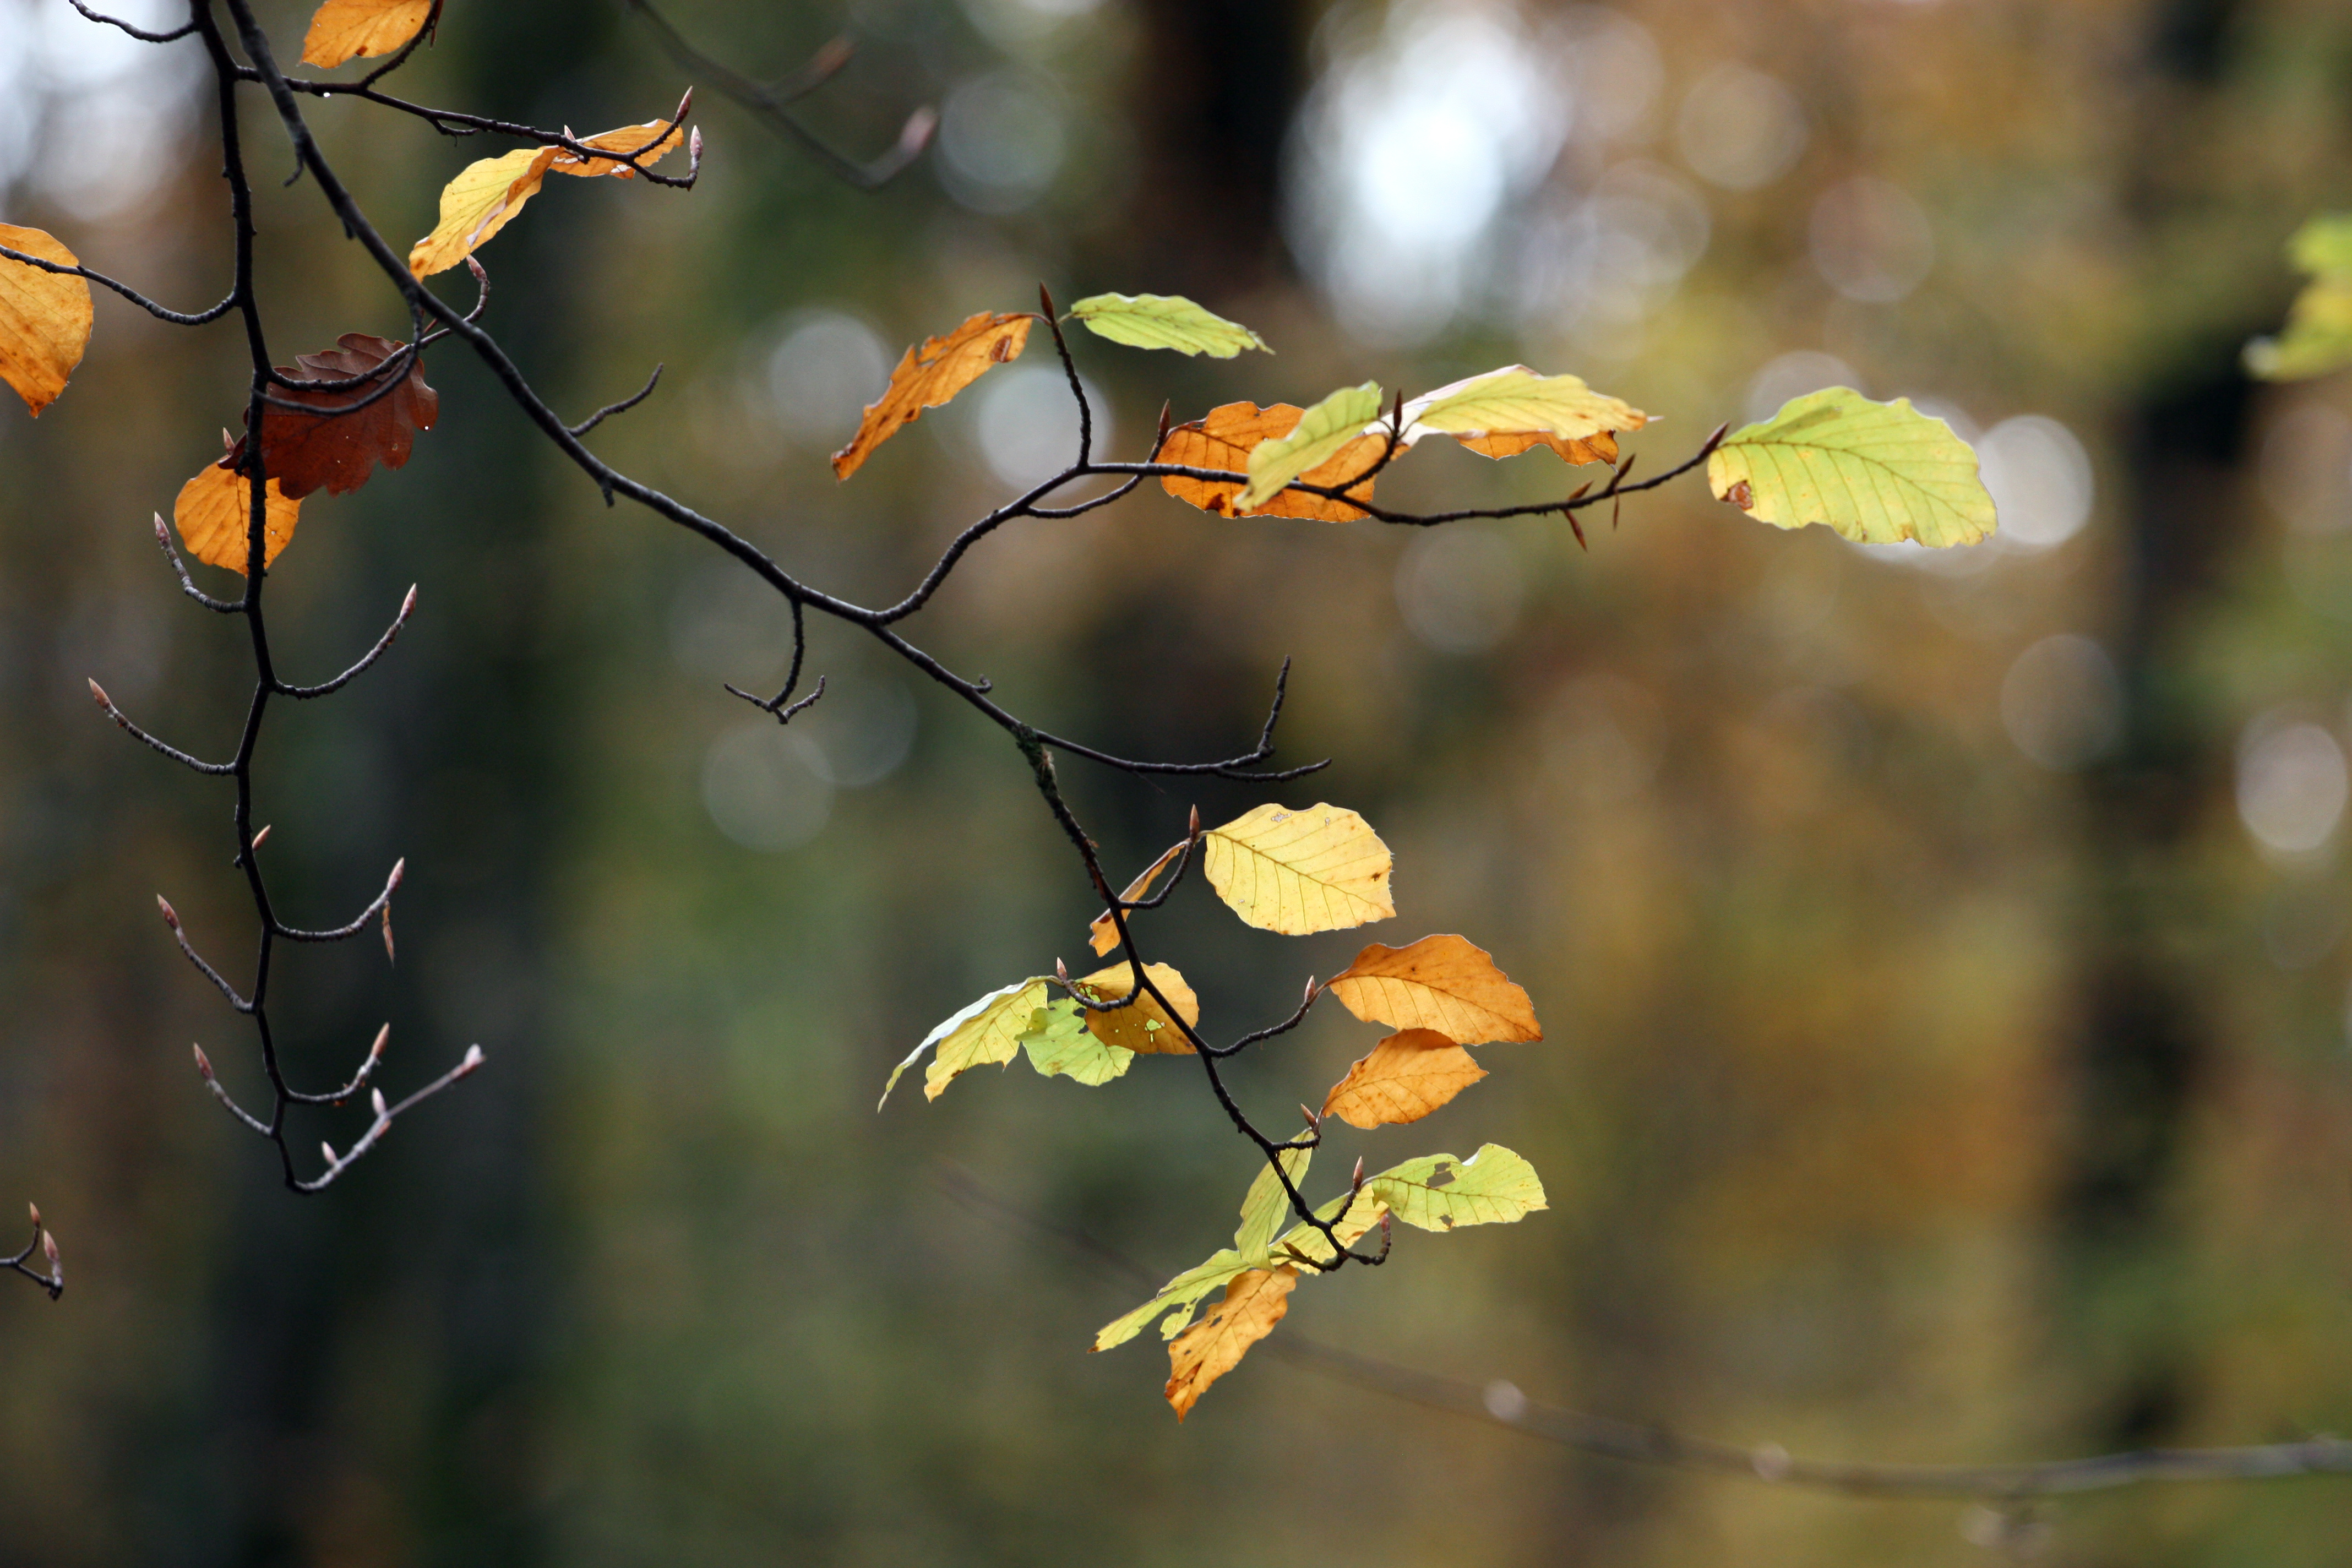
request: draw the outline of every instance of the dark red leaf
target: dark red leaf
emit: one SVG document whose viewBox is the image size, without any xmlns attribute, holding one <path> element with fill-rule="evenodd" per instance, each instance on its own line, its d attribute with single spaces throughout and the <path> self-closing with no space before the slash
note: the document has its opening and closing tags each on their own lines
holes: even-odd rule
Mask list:
<svg viewBox="0 0 2352 1568">
<path fill-rule="evenodd" d="M 269 406 L 264 412 L 262 456 L 266 469 L 286 497 L 297 500 L 322 487 L 334 494 L 349 493 L 365 482 L 376 463 L 396 469 L 407 462 L 416 430 L 432 428 L 437 416 L 437 394 L 423 380 L 421 362 L 412 358 L 397 388 L 381 395 L 382 376 L 352 387 L 325 391 L 275 388 L 272 395 L 322 410 L 315 415 Z M 336 382 L 377 373 L 405 345 L 369 334 L 346 333 L 335 350 L 298 356 L 298 368 L 279 366 L 279 374 L 296 381 Z M 223 465 L 233 468 L 244 456 L 241 441 Z"/>
</svg>

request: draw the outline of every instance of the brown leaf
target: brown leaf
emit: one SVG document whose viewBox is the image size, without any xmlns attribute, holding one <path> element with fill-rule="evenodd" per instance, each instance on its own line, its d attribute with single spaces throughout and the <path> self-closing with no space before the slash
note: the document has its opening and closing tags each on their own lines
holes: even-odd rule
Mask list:
<svg viewBox="0 0 2352 1568">
<path fill-rule="evenodd" d="M 1431 1029 L 1408 1029 L 1383 1039 L 1370 1055 L 1357 1061 L 1327 1098 L 1321 1114 L 1335 1115 L 1360 1129 L 1418 1121 L 1487 1075 L 1462 1047 Z"/>
<path fill-rule="evenodd" d="M 989 369 L 1019 357 L 1034 318 L 1022 313 L 975 313 L 945 337 L 930 337 L 904 353 L 880 399 L 866 407 L 860 426 L 848 444 L 831 458 L 837 479 L 845 480 L 860 468 L 877 447 L 919 416 L 922 410 L 944 405 Z"/>
<path fill-rule="evenodd" d="M 86 349 L 94 317 L 89 286 L 80 277 L 55 274 L 21 263 L 0 259 L 0 376 L 21 396 L 36 417 L 60 395 Z M 79 266 L 78 259 L 66 247 L 43 230 L 0 224 L 0 246 L 61 265 Z"/>
<path fill-rule="evenodd" d="M 1130 883 L 1120 896 L 1123 903 L 1145 898 L 1158 879 L 1184 849 L 1186 842 L 1180 842 L 1168 849 Z M 1118 942 L 1117 925 L 1109 910 L 1106 910 L 1090 924 L 1090 945 L 1098 956 L 1108 953 Z"/>
<path fill-rule="evenodd" d="M 625 127 L 578 140 L 584 146 L 625 156 L 639 155 L 639 164 L 649 166 L 685 144 L 686 133 L 680 121 L 673 119 Z M 551 167 L 552 172 L 581 177 L 610 176 L 633 179 L 637 170 L 613 158 L 583 159 L 568 151 L 560 151 Z"/>
<path fill-rule="evenodd" d="M 377 57 L 394 53 L 416 36 L 439 10 L 439 0 L 326 0 L 314 14 L 304 39 L 302 62 L 330 70 L 356 57 Z"/>
<path fill-rule="evenodd" d="M 1270 1270 L 1255 1269 L 1238 1275 L 1228 1284 L 1223 1300 L 1205 1317 L 1170 1342 L 1171 1374 L 1164 1392 L 1181 1422 L 1211 1384 L 1239 1363 L 1251 1346 L 1266 1336 L 1286 1313 L 1289 1297 L 1297 1282 L 1296 1269 L 1286 1267 Z"/>
<path fill-rule="evenodd" d="M 1568 439 L 1547 432 L 1454 437 L 1461 445 L 1489 458 L 1502 458 L 1518 455 L 1538 446 L 1549 447 L 1570 464 L 1614 463 L 1620 452 L 1614 432 L 1601 431 L 1584 438 Z"/>
<path fill-rule="evenodd" d="M 197 560 L 243 574 L 247 567 L 251 482 L 242 474 L 217 464 L 206 467 L 184 485 L 174 503 L 174 522 L 187 552 Z M 265 492 L 265 565 L 275 560 L 289 540 L 299 520 L 299 502 L 283 496 L 277 478 L 268 479 Z"/>
<path fill-rule="evenodd" d="M 1217 407 L 1203 418 L 1173 428 L 1156 458 L 1164 464 L 1245 473 L 1250 452 L 1262 442 L 1288 436 L 1303 417 L 1303 409 L 1284 403 L 1261 408 L 1244 401 Z M 1366 512 L 1345 502 L 1294 490 L 1281 491 L 1264 506 L 1238 514 L 1232 504 L 1243 485 L 1168 476 L 1160 481 L 1168 495 L 1220 516 L 1284 516 L 1338 522 L 1360 520 Z M 1338 455 L 1299 477 L 1308 483 L 1333 488 L 1370 469 L 1386 449 L 1384 437 L 1364 436 L 1349 443 Z M 1367 502 L 1371 497 L 1375 480 L 1368 479 L 1345 492 Z"/>
<path fill-rule="evenodd" d="M 266 473 L 289 499 L 299 500 L 322 487 L 333 494 L 345 494 L 363 485 L 377 462 L 396 469 L 408 461 L 416 430 L 432 428 L 437 416 L 438 395 L 423 379 L 421 360 L 412 358 L 398 387 L 379 397 L 382 376 L 348 389 L 317 392 L 276 387 L 272 395 L 325 411 L 315 416 L 271 406 L 264 408 L 262 457 Z M 342 381 L 376 372 L 405 345 L 369 334 L 345 333 L 336 350 L 298 356 L 298 367 L 278 366 L 279 374 L 294 380 Z M 241 441 L 225 460 L 234 468 L 242 460 L 244 447 Z"/>
<path fill-rule="evenodd" d="M 1399 949 L 1373 942 L 1327 985 L 1357 1017 L 1404 1030 L 1430 1029 L 1456 1044 L 1541 1039 L 1542 1032 L 1526 992 L 1495 965 L 1489 954 L 1458 935 L 1436 933 Z"/>
<path fill-rule="evenodd" d="M 1149 993 L 1131 1005 L 1104 1012 L 1089 1008 L 1085 1016 L 1088 1031 L 1106 1043 L 1142 1054 L 1194 1054 L 1183 1032 Z M 1178 971 L 1167 964 L 1153 963 L 1144 966 L 1152 983 L 1175 1008 L 1186 1027 L 1198 1023 L 1198 998 Z M 1133 987 L 1133 963 L 1124 960 L 1081 979 L 1076 985 L 1097 1000 L 1114 1001 L 1125 996 Z"/>
</svg>

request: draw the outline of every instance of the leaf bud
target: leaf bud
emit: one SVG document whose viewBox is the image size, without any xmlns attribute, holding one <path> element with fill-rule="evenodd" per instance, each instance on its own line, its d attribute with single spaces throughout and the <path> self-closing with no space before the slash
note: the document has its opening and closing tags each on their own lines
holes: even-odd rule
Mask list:
<svg viewBox="0 0 2352 1568">
<path fill-rule="evenodd" d="M 397 619 L 403 623 L 411 616 L 415 607 L 417 597 L 417 586 L 413 584 L 404 597 Z"/>
<path fill-rule="evenodd" d="M 404 877 L 404 857 L 397 860 L 390 874 L 386 888 L 387 893 L 396 890 L 400 886 Z"/>
<path fill-rule="evenodd" d="M 1310 1130 L 1319 1131 L 1322 1118 L 1320 1114 L 1302 1102 L 1300 1108 Z"/>
<path fill-rule="evenodd" d="M 1201 835 L 1201 820 L 1197 804 L 1191 806 L 1188 832 L 1188 837 L 1196 838 Z"/>
<path fill-rule="evenodd" d="M 207 1056 L 199 1044 L 191 1043 L 195 1066 L 201 1076 L 208 1082 L 215 1081 L 215 1073 Z"/>
<path fill-rule="evenodd" d="M 45 1230 L 43 1234 L 43 1252 L 54 1273 L 59 1269 L 59 1249 L 53 1231 Z"/>
<path fill-rule="evenodd" d="M 323 1140 L 320 1145 L 322 1154 L 331 1168 L 341 1163 L 331 1142 Z"/>
<path fill-rule="evenodd" d="M 383 1090 L 379 1088 L 372 1091 L 372 1108 L 380 1121 L 389 1120 L 389 1114 Z"/>
<path fill-rule="evenodd" d="M 373 1043 L 368 1055 L 368 1063 L 373 1064 L 381 1058 L 388 1040 L 389 1026 L 387 1021 L 380 1029 Z"/>
<path fill-rule="evenodd" d="M 252 840 L 252 847 L 257 850 L 268 838 L 272 829 L 272 825 L 265 825 L 254 837 Z"/>
<path fill-rule="evenodd" d="M 28 1202 L 28 1209 L 33 1226 L 37 1229 L 41 1227 L 43 1224 L 42 1217 L 37 1205 Z"/>
<path fill-rule="evenodd" d="M 1312 1002 L 1318 994 L 1318 984 L 1316 977 L 1310 974 L 1307 978 L 1305 985 L 1303 1005 Z"/>
<path fill-rule="evenodd" d="M 389 904 L 382 911 L 382 933 L 388 962 L 396 963 L 396 955 Z"/>
<path fill-rule="evenodd" d="M 169 545 L 169 534 L 167 526 L 159 512 L 152 514 L 152 519 L 156 534 L 160 542 Z"/>
<path fill-rule="evenodd" d="M 1364 1179 L 1364 1167 L 1362 1156 L 1359 1155 L 1356 1161 L 1350 1179 L 1350 1191 L 1351 1196 L 1361 1190 Z"/>
<path fill-rule="evenodd" d="M 102 709 L 110 712 L 113 706 L 106 692 L 94 679 L 88 679 L 88 686 L 95 703 Z"/>
<path fill-rule="evenodd" d="M 484 1054 L 478 1043 L 469 1047 L 466 1055 L 456 1072 L 456 1076 L 462 1077 L 471 1074 L 484 1063 Z"/>
<path fill-rule="evenodd" d="M 160 893 L 156 900 L 162 917 L 169 928 L 177 932 L 181 928 L 181 922 L 173 907 Z"/>
<path fill-rule="evenodd" d="M 1063 960 L 1057 957 L 1055 967 L 1055 975 L 1059 983 L 1066 988 L 1070 984 L 1070 980 L 1066 964 Z"/>
</svg>

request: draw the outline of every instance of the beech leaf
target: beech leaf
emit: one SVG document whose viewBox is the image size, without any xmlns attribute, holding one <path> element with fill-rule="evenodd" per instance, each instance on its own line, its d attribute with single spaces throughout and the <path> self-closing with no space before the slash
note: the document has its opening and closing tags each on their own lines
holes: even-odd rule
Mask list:
<svg viewBox="0 0 2352 1568">
<path fill-rule="evenodd" d="M 1513 365 L 1454 383 L 1405 404 L 1403 441 L 1409 445 L 1425 434 L 1447 434 L 1473 450 L 1492 458 L 1512 457 L 1541 444 L 1573 464 L 1615 460 L 1617 433 L 1642 429 L 1649 416 L 1619 399 L 1594 392 L 1576 375 L 1542 376 L 1525 365 Z"/>
<path fill-rule="evenodd" d="M 1542 1033 L 1526 990 L 1510 981 L 1486 952 L 1457 934 L 1432 934 L 1400 949 L 1374 942 L 1361 951 L 1350 965 L 1325 984 L 1358 1018 L 1384 1023 L 1398 1030 L 1431 1030 L 1457 1045 L 1542 1039 Z"/>
<path fill-rule="evenodd" d="M 1229 1281 L 1223 1301 L 1171 1342 L 1171 1373 L 1164 1393 L 1181 1422 L 1210 1385 L 1238 1364 L 1250 1347 L 1266 1336 L 1286 1313 L 1289 1296 L 1297 1280 L 1295 1269 L 1282 1268 L 1244 1271 Z"/>
<path fill-rule="evenodd" d="M 1237 1252 L 1228 1247 L 1172 1279 L 1155 1297 L 1101 1328 L 1089 1350 L 1097 1352 L 1112 1348 L 1135 1337 L 1143 1327 L 1164 1315 L 1182 1310 L 1181 1320 L 1170 1316 L 1162 1336 L 1171 1339 L 1190 1321 L 1192 1307 L 1210 1292 L 1224 1286 L 1245 1268 Z"/>
<path fill-rule="evenodd" d="M 1345 1194 L 1318 1207 L 1317 1217 L 1333 1225 L 1334 1234 L 1343 1247 L 1350 1247 L 1376 1226 L 1389 1211 L 1386 1204 L 1368 1188 L 1352 1194 Z M 1297 1258 L 1320 1265 L 1329 1263 L 1335 1256 L 1328 1242 L 1317 1227 L 1301 1220 L 1274 1243 L 1270 1253 L 1277 1262 Z"/>
<path fill-rule="evenodd" d="M 1237 512 L 1246 512 L 1264 505 L 1293 480 L 1335 458 L 1365 433 L 1364 426 L 1381 414 L 1381 389 L 1377 383 L 1368 382 L 1359 386 L 1340 389 L 1306 410 L 1290 434 L 1261 442 L 1251 450 L 1246 468 L 1247 483 L 1233 502 Z"/>
<path fill-rule="evenodd" d="M 35 418 L 59 395 L 83 356 L 91 330 L 93 310 L 88 281 L 79 277 L 56 273 L 0 258 L 0 376 L 20 395 Z M 79 266 L 74 253 L 50 235 L 39 229 L 0 224 L 0 246 L 62 266 Z"/>
<path fill-rule="evenodd" d="M 2293 265 L 2312 279 L 2291 306 L 2285 330 L 2278 336 L 2254 339 L 2245 346 L 2244 362 L 2250 375 L 2278 382 L 2324 375 L 2352 363 L 2352 215 L 2327 215 L 2308 219 L 2290 240 L 2288 250 Z"/>
<path fill-rule="evenodd" d="M 1146 294 L 1131 296 L 1108 292 L 1073 304 L 1067 315 L 1083 322 L 1095 334 L 1118 343 L 1148 349 L 1167 349 L 1189 354 L 1231 359 L 1245 349 L 1273 352 L 1252 330 L 1215 315 L 1189 299 Z"/>
<path fill-rule="evenodd" d="M 1303 811 L 1266 804 L 1207 834 L 1202 844 L 1204 875 L 1219 895 L 1247 925 L 1292 935 L 1351 927 L 1393 916 L 1391 851 L 1356 812 L 1319 803 Z"/>
<path fill-rule="evenodd" d="M 415 244 L 409 256 L 410 271 L 420 279 L 457 266 L 499 232 L 541 188 L 544 175 L 561 153 L 560 148 L 524 148 L 469 164 L 445 186 L 440 196 L 439 218 L 433 231 Z"/>
<path fill-rule="evenodd" d="M 1252 453 L 1265 441 L 1288 436 L 1297 427 L 1304 411 L 1286 403 L 1261 409 L 1255 403 L 1222 405 L 1202 419 L 1174 427 L 1159 451 L 1158 461 L 1171 465 L 1246 474 Z M 1160 480 L 1166 493 L 1206 511 L 1223 516 L 1286 516 L 1328 521 L 1352 521 L 1366 515 L 1362 510 L 1334 499 L 1290 489 L 1277 491 L 1262 505 L 1244 510 L 1235 502 L 1244 484 L 1168 475 Z M 1387 447 L 1385 436 L 1357 436 L 1318 466 L 1297 475 L 1302 480 L 1328 488 L 1347 487 L 1345 494 L 1369 501 L 1373 492 L 1374 478 L 1349 483 L 1371 469 Z"/>
<path fill-rule="evenodd" d="M 1792 399 L 1768 420 L 1736 430 L 1708 457 L 1707 475 L 1712 493 L 1762 521 L 1788 530 L 1820 521 L 1856 542 L 1890 543 L 1909 541 L 1937 548 L 1979 542 L 1997 526 L 1993 503 L 1979 477 L 1977 455 L 1940 419 L 1920 413 L 1905 398 L 1877 404 L 1845 387 L 1832 387 Z"/>
<path fill-rule="evenodd" d="M 251 486 L 247 476 L 218 464 L 207 466 L 184 485 L 175 500 L 173 521 L 187 553 L 202 562 L 244 574 L 248 563 Z M 273 563 L 289 542 L 299 520 L 299 502 L 283 495 L 278 480 L 273 476 L 265 485 L 264 565 Z"/>
<path fill-rule="evenodd" d="M 577 140 L 583 146 L 625 156 L 637 156 L 639 164 L 649 166 L 686 144 L 686 134 L 681 119 L 671 119 L 628 126 Z M 625 179 L 635 178 L 637 169 L 614 158 L 583 158 L 567 150 L 560 150 L 551 167 L 552 172 L 580 177 L 612 176 Z"/>
<path fill-rule="evenodd" d="M 1148 993 L 1130 1005 L 1107 1011 L 1088 1008 L 1086 1019 L 1087 1027 L 1106 1042 L 1140 1054 L 1194 1054 L 1194 1048 L 1159 1002 Z M 1196 1025 L 1200 1015 L 1197 998 L 1180 973 L 1168 964 L 1153 963 L 1144 967 L 1152 983 L 1175 1008 L 1184 1026 Z M 1097 1001 L 1117 1001 L 1134 988 L 1133 964 L 1124 960 L 1076 981 L 1077 987 Z"/>
<path fill-rule="evenodd" d="M 1471 1225 L 1517 1222 L 1528 1214 L 1548 1207 L 1541 1183 L 1530 1163 L 1512 1151 L 1489 1142 L 1466 1161 L 1449 1154 L 1426 1156 L 1400 1164 L 1366 1180 L 1364 1190 L 1386 1204 L 1398 1219 L 1426 1230 L 1445 1231 Z"/>
<path fill-rule="evenodd" d="M 1107 1042 L 1088 1027 L 1078 1003 L 1065 995 L 1033 1013 L 1029 1028 L 1019 1037 L 1034 1068 L 1044 1076 L 1066 1076 L 1091 1088 L 1125 1074 L 1137 1053 Z"/>
<path fill-rule="evenodd" d="M 1263 1163 L 1246 1194 L 1240 1210 L 1241 1225 L 1234 1236 L 1234 1249 L 1247 1268 L 1267 1267 L 1274 1239 L 1285 1227 L 1283 1222 L 1292 1212 L 1291 1200 L 1273 1163 Z M 1294 1187 L 1304 1181 L 1314 1152 L 1310 1147 L 1283 1152 L 1278 1157 Z"/>
<path fill-rule="evenodd" d="M 1371 1053 L 1357 1061 L 1327 1097 L 1321 1114 L 1338 1117 L 1357 1128 L 1368 1130 L 1382 1125 L 1409 1123 L 1423 1118 L 1487 1075 L 1468 1052 L 1446 1036 L 1429 1029 L 1407 1029 L 1383 1039 Z"/>
<path fill-rule="evenodd" d="M 265 470 L 289 498 L 299 500 L 323 487 L 334 495 L 351 492 L 365 482 L 376 463 L 397 469 L 408 461 L 416 431 L 432 427 L 437 417 L 438 395 L 423 379 L 421 358 L 411 357 L 397 388 L 381 396 L 382 376 L 347 389 L 326 392 L 274 387 L 271 395 L 321 410 L 317 415 L 264 406 L 262 455 Z M 342 381 L 376 373 L 406 345 L 370 334 L 345 333 L 335 350 L 298 356 L 298 367 L 278 366 L 278 373 L 296 381 Z M 240 442 L 227 460 L 234 465 L 244 452 Z"/>
<path fill-rule="evenodd" d="M 974 1066 L 1009 1063 L 1020 1049 L 1021 1038 L 1030 1028 L 1034 1015 L 1046 1005 L 1049 984 L 1046 977 L 1039 976 L 1014 983 L 983 996 L 940 1023 L 890 1074 L 877 1106 L 878 1112 L 902 1074 L 936 1046 L 939 1049 L 926 1074 L 925 1098 L 935 1100 L 953 1079 Z"/>
<path fill-rule="evenodd" d="M 975 313 L 944 337 L 927 337 L 921 344 L 906 350 L 880 399 L 866 407 L 860 426 L 847 445 L 832 457 L 836 479 L 845 480 L 862 466 L 876 447 L 928 409 L 944 405 L 992 367 L 1016 359 L 1024 349 L 1034 318 L 1024 313 Z"/>
<path fill-rule="evenodd" d="M 303 41 L 302 62 L 324 69 L 332 69 L 354 58 L 384 56 L 399 51 L 428 24 L 439 7 L 439 0 L 324 0 L 313 16 Z"/>
<path fill-rule="evenodd" d="M 1181 841 L 1164 852 L 1129 885 L 1120 896 L 1122 902 L 1132 902 L 1148 896 L 1153 884 L 1184 849 L 1185 844 Z M 1108 909 L 1090 923 L 1088 942 L 1097 956 L 1107 954 L 1118 944 L 1118 928 L 1111 913 Z"/>
</svg>

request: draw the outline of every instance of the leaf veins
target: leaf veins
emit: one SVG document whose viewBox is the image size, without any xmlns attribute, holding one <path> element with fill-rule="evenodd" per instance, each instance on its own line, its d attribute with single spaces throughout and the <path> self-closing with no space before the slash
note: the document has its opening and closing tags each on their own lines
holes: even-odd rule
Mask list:
<svg viewBox="0 0 2352 1568">
<path fill-rule="evenodd" d="M 845 480 L 864 464 L 874 449 L 928 409 L 944 405 L 992 367 L 1020 356 L 1034 318 L 1022 313 L 981 312 L 974 314 L 944 337 L 930 337 L 905 352 L 880 399 L 866 407 L 860 426 L 848 444 L 831 458 L 837 479 Z"/>
<path fill-rule="evenodd" d="M 438 395 L 423 379 L 421 360 L 411 356 L 396 387 L 383 393 L 384 368 L 406 345 L 370 334 L 345 333 L 335 350 L 298 356 L 298 367 L 278 366 L 279 374 L 296 381 L 336 382 L 368 377 L 357 386 L 328 392 L 277 387 L 274 396 L 320 410 L 316 415 L 265 406 L 261 458 L 270 479 L 289 499 L 299 500 L 323 487 L 331 494 L 345 494 L 363 485 L 377 463 L 396 470 L 408 461 L 416 431 L 432 427 L 437 418 Z M 234 467 L 244 454 L 241 442 L 226 460 Z"/>
<path fill-rule="evenodd" d="M 22 397 L 35 417 L 60 395 L 86 349 L 94 316 L 89 285 L 84 279 L 0 258 L 0 376 Z M 0 246 L 64 266 L 79 265 L 72 252 L 44 230 L 0 224 Z"/>
</svg>

